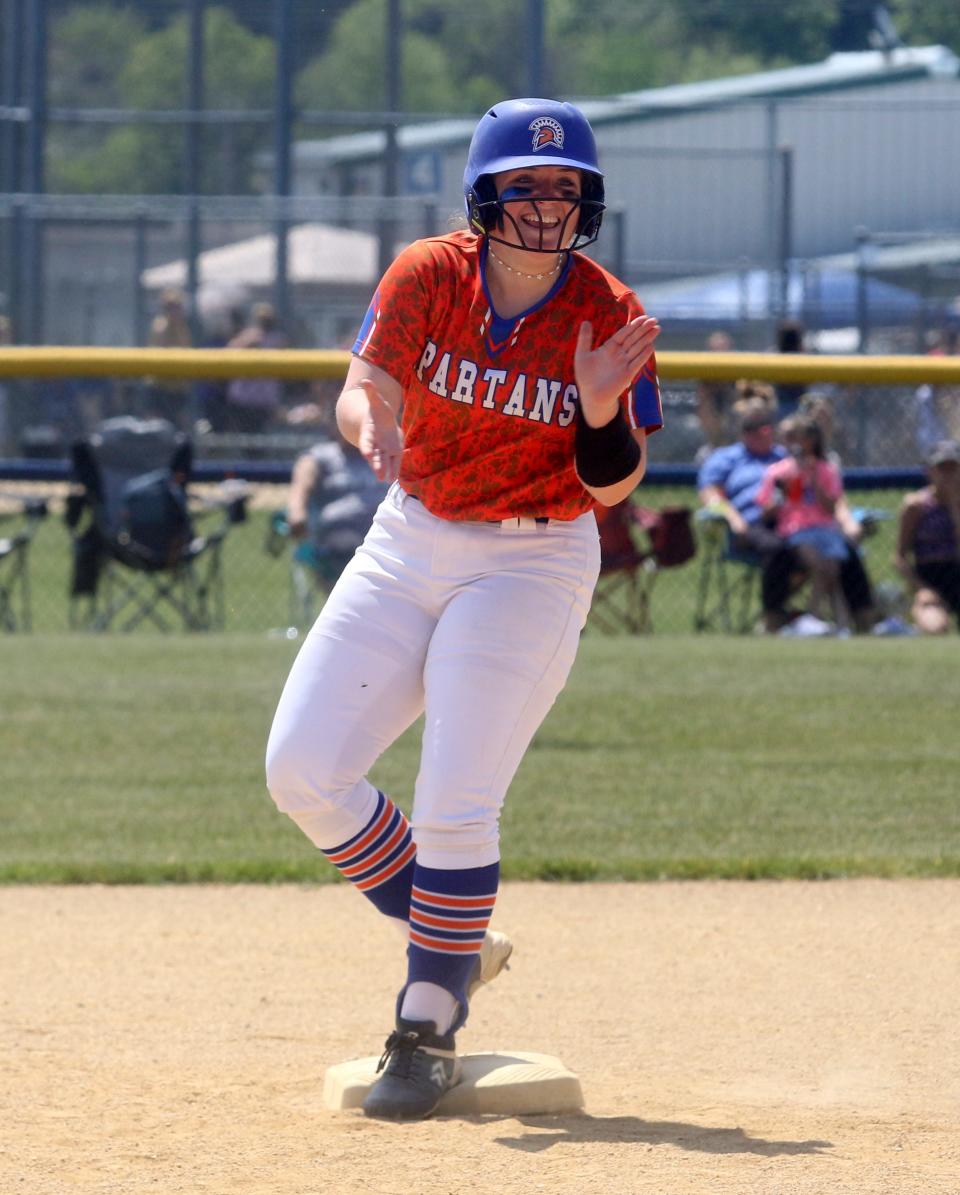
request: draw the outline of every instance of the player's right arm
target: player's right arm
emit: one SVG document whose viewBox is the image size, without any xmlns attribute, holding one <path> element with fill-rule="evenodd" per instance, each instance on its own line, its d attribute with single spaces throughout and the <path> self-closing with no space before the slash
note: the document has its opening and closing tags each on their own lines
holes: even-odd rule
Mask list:
<svg viewBox="0 0 960 1195">
<path fill-rule="evenodd" d="M 399 422 L 403 396 L 397 377 L 407 377 L 423 351 L 433 294 L 436 288 L 436 264 L 426 242 L 415 242 L 400 253 L 386 271 L 374 295 L 353 347 L 353 356 L 337 406 L 337 422 L 343 436 L 358 448 L 380 481 L 394 481 L 398 476 L 403 445 Z"/>
<path fill-rule="evenodd" d="M 399 419 L 402 402 L 402 390 L 399 383 L 382 369 L 358 357 L 353 356 L 344 385 L 336 404 L 336 416 L 339 429 L 344 438 L 357 447 L 379 480 L 390 482 L 398 477 L 403 445 Z"/>
</svg>

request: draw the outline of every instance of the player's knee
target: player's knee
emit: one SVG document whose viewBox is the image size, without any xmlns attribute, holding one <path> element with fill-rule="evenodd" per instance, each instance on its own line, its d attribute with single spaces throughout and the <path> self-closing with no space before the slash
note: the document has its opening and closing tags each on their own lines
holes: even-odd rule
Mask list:
<svg viewBox="0 0 960 1195">
<path fill-rule="evenodd" d="M 322 752 L 317 750 L 315 745 L 307 746 L 298 736 L 271 733 L 266 752 L 266 782 L 269 793 L 280 810 L 289 814 L 321 805 L 336 804 L 337 792 L 350 786 L 337 784 L 330 769 L 325 766 Z"/>
</svg>

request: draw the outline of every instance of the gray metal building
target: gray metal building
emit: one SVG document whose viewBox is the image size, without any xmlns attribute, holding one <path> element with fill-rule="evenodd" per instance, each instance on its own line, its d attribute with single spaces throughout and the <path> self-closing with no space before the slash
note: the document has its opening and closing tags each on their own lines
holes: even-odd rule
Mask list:
<svg viewBox="0 0 960 1195">
<path fill-rule="evenodd" d="M 634 92 L 580 104 L 596 129 L 611 209 L 622 214 L 622 227 L 613 219 L 601 250 L 632 284 L 760 264 L 775 268 L 786 258 L 808 260 L 852 250 L 860 229 L 883 233 L 958 232 L 960 223 L 960 60 L 944 46 L 835 54 L 822 63 L 715 81 Z M 403 127 L 399 133 L 401 191 L 435 198 L 444 214 L 462 210 L 462 165 L 474 122 L 467 120 Z M 295 191 L 303 195 L 375 194 L 380 190 L 386 139 L 381 132 L 299 143 L 293 149 Z"/>
</svg>

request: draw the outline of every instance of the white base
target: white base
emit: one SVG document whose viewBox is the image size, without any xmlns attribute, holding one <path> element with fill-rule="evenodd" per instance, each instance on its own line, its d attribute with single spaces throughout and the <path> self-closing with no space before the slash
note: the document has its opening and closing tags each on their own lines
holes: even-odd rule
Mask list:
<svg viewBox="0 0 960 1195">
<path fill-rule="evenodd" d="M 462 1076 L 459 1083 L 442 1097 L 435 1115 L 493 1114 L 526 1115 L 567 1113 L 582 1110 L 583 1100 L 579 1079 L 556 1058 L 547 1055 L 517 1051 L 509 1054 L 483 1053 L 461 1056 Z M 325 1072 L 323 1097 L 326 1107 L 335 1110 L 359 1108 L 376 1076 L 377 1056 L 334 1065 Z"/>
</svg>

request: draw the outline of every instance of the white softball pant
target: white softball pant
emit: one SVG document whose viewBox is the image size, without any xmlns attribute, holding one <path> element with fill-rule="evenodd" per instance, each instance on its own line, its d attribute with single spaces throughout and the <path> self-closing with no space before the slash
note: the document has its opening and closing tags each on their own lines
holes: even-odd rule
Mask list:
<svg viewBox="0 0 960 1195">
<path fill-rule="evenodd" d="M 274 801 L 323 849 L 332 849 L 361 831 L 373 815 L 377 792 L 364 776 L 379 756 L 422 712 L 426 716 L 411 819 L 420 864 L 446 869 L 484 867 L 499 859 L 498 824 L 503 798 L 532 738 L 568 678 L 599 570 L 599 541 L 592 512 L 570 522 L 514 520 L 504 524 L 456 523 L 436 518 L 394 484 L 382 504 L 365 541 L 340 578 L 296 658 L 279 703 L 267 747 L 267 784 Z"/>
</svg>

